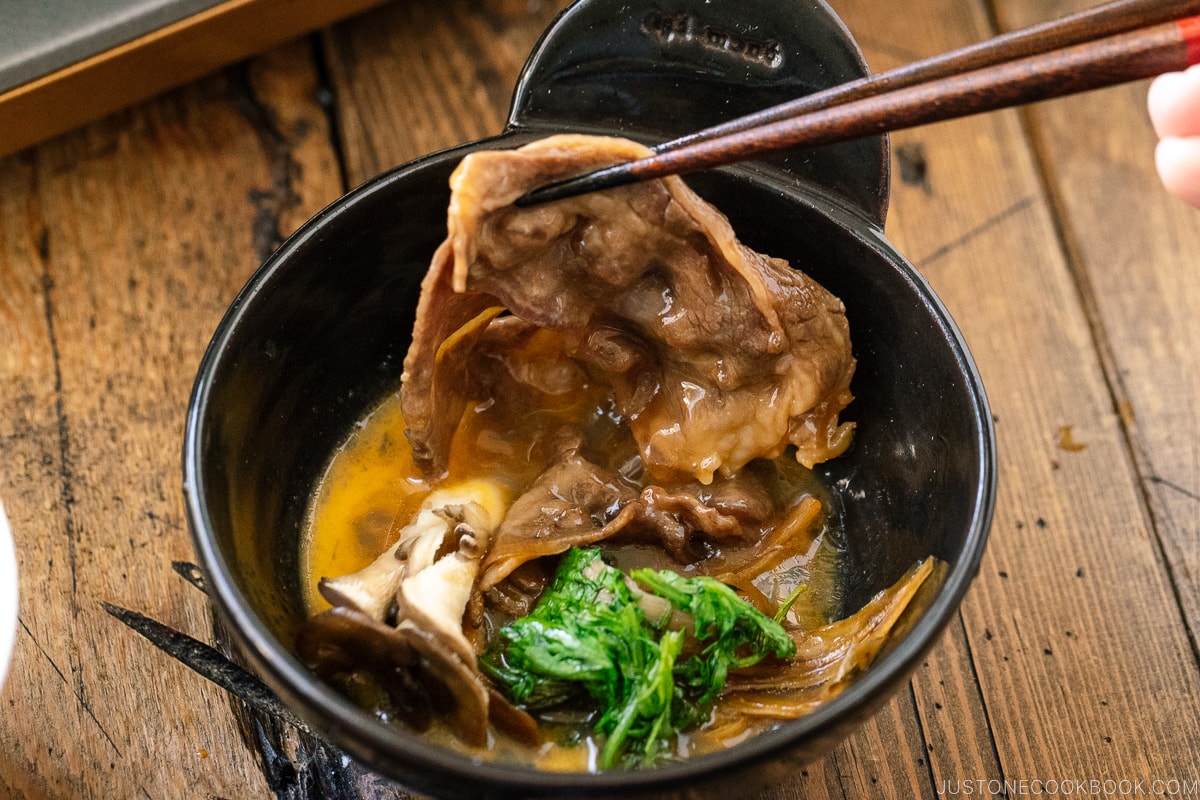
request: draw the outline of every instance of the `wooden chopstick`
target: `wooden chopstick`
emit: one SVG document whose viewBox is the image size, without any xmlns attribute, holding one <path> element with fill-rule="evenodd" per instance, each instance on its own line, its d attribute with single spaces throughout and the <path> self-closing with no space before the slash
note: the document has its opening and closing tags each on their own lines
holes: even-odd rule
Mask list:
<svg viewBox="0 0 1200 800">
<path fill-rule="evenodd" d="M 660 145 L 653 155 L 550 184 L 523 195 L 515 204 L 525 206 L 659 177 L 721 166 L 779 150 L 833 143 L 1072 94 L 1174 71 L 1200 62 L 1200 16 L 1162 22 L 1164 7 L 1173 12 L 1200 12 L 1200 2 L 1120 0 L 1087 12 L 1024 30 L 775 107 Z M 1062 41 L 1080 42 L 1062 48 Z M 1108 35 L 1114 28 L 1125 32 Z"/>
<path fill-rule="evenodd" d="M 889 91 L 1091 41 L 1160 23 L 1200 14 L 1200 0 L 1115 0 L 1084 11 L 993 37 L 986 40 L 873 75 L 845 83 L 660 144 L 652 148 L 657 153 L 668 152 L 686 145 Z"/>
</svg>

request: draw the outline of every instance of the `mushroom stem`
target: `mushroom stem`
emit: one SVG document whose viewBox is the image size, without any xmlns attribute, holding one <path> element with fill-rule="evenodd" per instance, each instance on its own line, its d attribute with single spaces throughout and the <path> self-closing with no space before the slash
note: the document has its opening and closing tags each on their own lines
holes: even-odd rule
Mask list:
<svg viewBox="0 0 1200 800">
<path fill-rule="evenodd" d="M 336 608 L 310 620 L 301 636 L 300 649 L 312 665 L 325 673 L 362 669 L 375 674 L 391 692 L 426 694 L 422 686 L 450 702 L 440 709 L 459 737 L 470 746 L 481 746 L 486 742 L 489 716 L 489 694 L 478 669 L 476 653 L 463 631 L 463 618 L 478 579 L 481 561 L 490 547 L 493 534 L 508 509 L 509 496 L 501 486 L 487 481 L 469 481 L 431 492 L 410 524 L 401 529 L 397 542 L 369 566 L 351 575 L 321 580 L 320 592 Z M 382 646 L 391 656 L 383 659 L 360 648 Z M 515 715 L 499 708 L 500 717 L 512 725 Z M 394 606 L 393 625 L 385 622 Z"/>
<path fill-rule="evenodd" d="M 435 490 L 426 498 L 412 522 L 400 530 L 397 541 L 369 565 L 360 571 L 335 578 L 322 578 L 317 589 L 333 607 L 349 607 L 379 622 L 386 619 L 402 582 L 408 576 L 415 575 L 434 563 L 439 552 L 443 550 L 447 536 L 465 524 L 469 530 L 486 532 L 490 542 L 490 535 L 506 512 L 508 503 L 506 493 L 497 485 L 483 481 L 468 481 L 449 488 Z"/>
<path fill-rule="evenodd" d="M 363 614 L 377 622 L 382 622 L 387 614 L 403 578 L 405 566 L 398 556 L 399 541 L 369 565 L 358 572 L 336 578 L 322 578 L 317 586 L 320 593 L 332 606 L 350 608 Z"/>
</svg>

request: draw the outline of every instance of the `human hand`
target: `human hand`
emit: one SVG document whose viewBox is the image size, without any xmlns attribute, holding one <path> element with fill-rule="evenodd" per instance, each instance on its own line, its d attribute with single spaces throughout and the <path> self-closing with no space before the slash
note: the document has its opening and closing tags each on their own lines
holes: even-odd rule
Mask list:
<svg viewBox="0 0 1200 800">
<path fill-rule="evenodd" d="M 1152 82 L 1147 97 L 1148 108 L 1154 128 L 1160 139 L 1155 152 L 1156 167 L 1163 185 L 1171 192 L 1193 206 L 1200 208 L 1200 66 L 1194 66 L 1183 72 L 1174 72 L 1161 75 Z"/>
</svg>

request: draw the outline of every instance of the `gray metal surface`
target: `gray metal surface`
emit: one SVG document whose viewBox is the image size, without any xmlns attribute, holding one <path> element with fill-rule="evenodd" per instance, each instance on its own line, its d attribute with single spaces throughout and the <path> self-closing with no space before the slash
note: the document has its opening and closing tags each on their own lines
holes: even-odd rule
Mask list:
<svg viewBox="0 0 1200 800">
<path fill-rule="evenodd" d="M 0 0 L 0 92 L 13 88 L 220 4 L 222 0 Z"/>
</svg>

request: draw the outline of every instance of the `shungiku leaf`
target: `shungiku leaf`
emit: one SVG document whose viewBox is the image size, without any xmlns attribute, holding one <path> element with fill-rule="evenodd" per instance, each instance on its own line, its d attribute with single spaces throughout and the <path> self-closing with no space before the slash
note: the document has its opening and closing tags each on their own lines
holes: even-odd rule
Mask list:
<svg viewBox="0 0 1200 800">
<path fill-rule="evenodd" d="M 687 660 L 679 669 L 687 685 L 701 693 L 696 702 L 703 705 L 712 701 L 723 687 L 729 670 L 752 666 L 770 655 L 790 659 L 795 653 L 795 643 L 778 622 L 760 612 L 728 586 L 710 577 L 687 578 L 667 570 L 638 569 L 632 572 L 631 577 L 649 591 L 668 600 L 676 609 L 693 616 L 696 639 L 706 643 L 701 653 Z"/>
<path fill-rule="evenodd" d="M 661 619 L 648 620 L 638 601 L 643 589 L 603 561 L 597 549 L 574 549 L 565 554 L 553 581 L 531 613 L 505 626 L 479 661 L 483 670 L 505 688 L 515 703 L 535 712 L 570 703 L 582 703 L 593 710 L 594 730 L 605 738 L 599 759 L 601 768 L 650 763 L 661 757 L 672 734 L 695 726 L 707 718 L 707 707 L 722 689 L 729 669 L 757 663 L 769 655 L 788 657 L 795 646 L 780 626 L 719 582 L 708 578 L 684 578 L 668 571 L 637 570 L 631 575 L 643 586 L 693 618 L 697 638 L 703 645 L 702 651 L 680 663 L 688 635 L 684 630 L 661 630 Z"/>
</svg>

